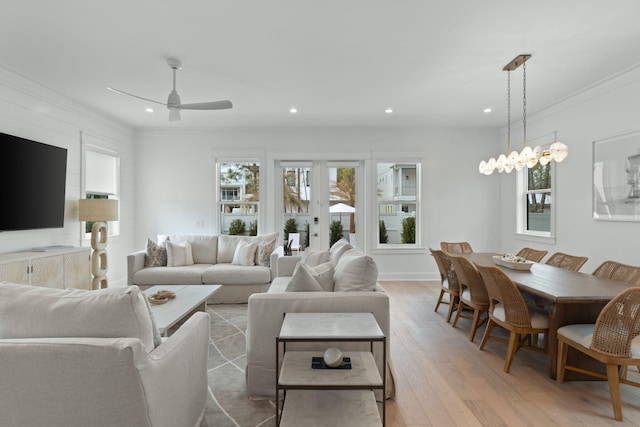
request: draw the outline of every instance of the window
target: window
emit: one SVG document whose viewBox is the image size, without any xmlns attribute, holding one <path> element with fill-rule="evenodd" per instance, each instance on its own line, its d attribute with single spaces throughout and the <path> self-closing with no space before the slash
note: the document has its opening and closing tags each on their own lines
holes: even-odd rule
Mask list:
<svg viewBox="0 0 640 427">
<path fill-rule="evenodd" d="M 258 235 L 258 219 L 260 196 L 260 165 L 256 162 L 244 162 L 232 163 L 217 163 L 218 175 L 218 195 L 219 229 L 221 234 L 235 234 Z"/>
<path fill-rule="evenodd" d="M 388 162 L 379 162 L 376 169 L 377 173 L 378 233 L 378 245 L 403 245 L 418 246 L 419 226 L 417 218 L 419 207 L 418 199 L 419 189 L 419 162 L 392 163 Z"/>
<path fill-rule="evenodd" d="M 118 153 L 87 145 L 84 150 L 84 176 L 85 198 L 90 199 L 119 199 L 120 169 L 120 161 Z M 107 225 L 109 235 L 119 235 L 119 221 L 109 221 Z M 85 229 L 86 237 L 90 239 L 93 222 L 87 221 L 85 224 Z"/>
<path fill-rule="evenodd" d="M 518 174 L 519 184 L 518 207 L 518 233 L 528 235 L 546 237 L 551 237 L 553 233 L 554 204 L 552 179 L 554 170 L 553 169 L 554 162 L 550 162 L 545 165 L 537 164 L 531 168 L 524 167 Z"/>
</svg>

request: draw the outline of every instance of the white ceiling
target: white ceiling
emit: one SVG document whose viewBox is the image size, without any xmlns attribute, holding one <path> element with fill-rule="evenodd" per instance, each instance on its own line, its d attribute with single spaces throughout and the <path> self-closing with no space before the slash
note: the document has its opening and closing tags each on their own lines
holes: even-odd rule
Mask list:
<svg viewBox="0 0 640 427">
<path fill-rule="evenodd" d="M 522 52 L 534 55 L 527 63 L 527 113 L 531 113 L 625 69 L 640 65 L 640 1 L 636 0 L 429 0 L 179 0 L 119 0 L 99 1 L 3 0 L 0 16 L 0 65 L 34 80 L 93 109 L 134 127 L 374 126 L 505 126 L 507 74 L 501 68 Z M 168 111 L 161 106 L 152 114 L 143 111 L 150 103 L 105 90 L 106 85 L 164 102 L 171 89 L 171 71 L 165 61 L 172 56 L 184 62 L 176 85 L 184 104 L 227 99 L 235 104 L 232 110 L 182 112 L 182 122 L 168 123 Z M 512 74 L 512 113 L 515 119 L 522 114 L 522 67 Z M 300 111 L 295 116 L 288 112 L 293 105 Z M 485 107 L 493 107 L 493 114 L 482 113 Z M 391 115 L 383 113 L 388 106 L 395 110 Z"/>
</svg>

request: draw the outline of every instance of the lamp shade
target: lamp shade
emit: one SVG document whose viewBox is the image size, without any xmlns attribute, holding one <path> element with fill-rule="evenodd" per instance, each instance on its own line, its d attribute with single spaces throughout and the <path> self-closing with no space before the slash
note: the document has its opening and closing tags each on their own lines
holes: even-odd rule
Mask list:
<svg viewBox="0 0 640 427">
<path fill-rule="evenodd" d="M 114 221 L 118 220 L 118 201 L 111 199 L 79 199 L 79 221 Z"/>
</svg>

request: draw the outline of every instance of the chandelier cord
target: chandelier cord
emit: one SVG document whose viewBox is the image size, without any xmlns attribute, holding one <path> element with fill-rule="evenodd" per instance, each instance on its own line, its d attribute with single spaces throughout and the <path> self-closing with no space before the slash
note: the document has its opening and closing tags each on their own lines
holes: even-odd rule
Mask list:
<svg viewBox="0 0 640 427">
<path fill-rule="evenodd" d="M 526 101 L 527 103 L 526 94 L 526 62 L 525 62 L 521 65 L 523 65 L 523 129 L 524 147 L 528 146 L 527 145 L 526 130 Z"/>
<path fill-rule="evenodd" d="M 510 144 L 511 142 L 510 129 L 511 131 L 511 78 L 510 74 L 511 72 L 509 69 L 508 74 L 508 94 L 507 99 L 508 121 L 508 145 L 507 156 L 510 154 L 511 150 Z"/>
</svg>

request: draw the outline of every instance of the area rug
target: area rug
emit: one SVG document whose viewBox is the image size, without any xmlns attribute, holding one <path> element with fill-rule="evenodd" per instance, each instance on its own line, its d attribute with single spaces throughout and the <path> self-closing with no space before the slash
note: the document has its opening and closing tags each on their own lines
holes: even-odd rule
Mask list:
<svg viewBox="0 0 640 427">
<path fill-rule="evenodd" d="M 208 364 L 208 400 L 205 414 L 201 427 L 275 427 L 275 406 L 272 400 L 250 400 L 246 391 L 245 371 L 246 363 L 246 342 L 247 304 L 224 304 L 208 306 L 207 311 L 211 317 L 211 329 L 210 352 Z"/>
</svg>

